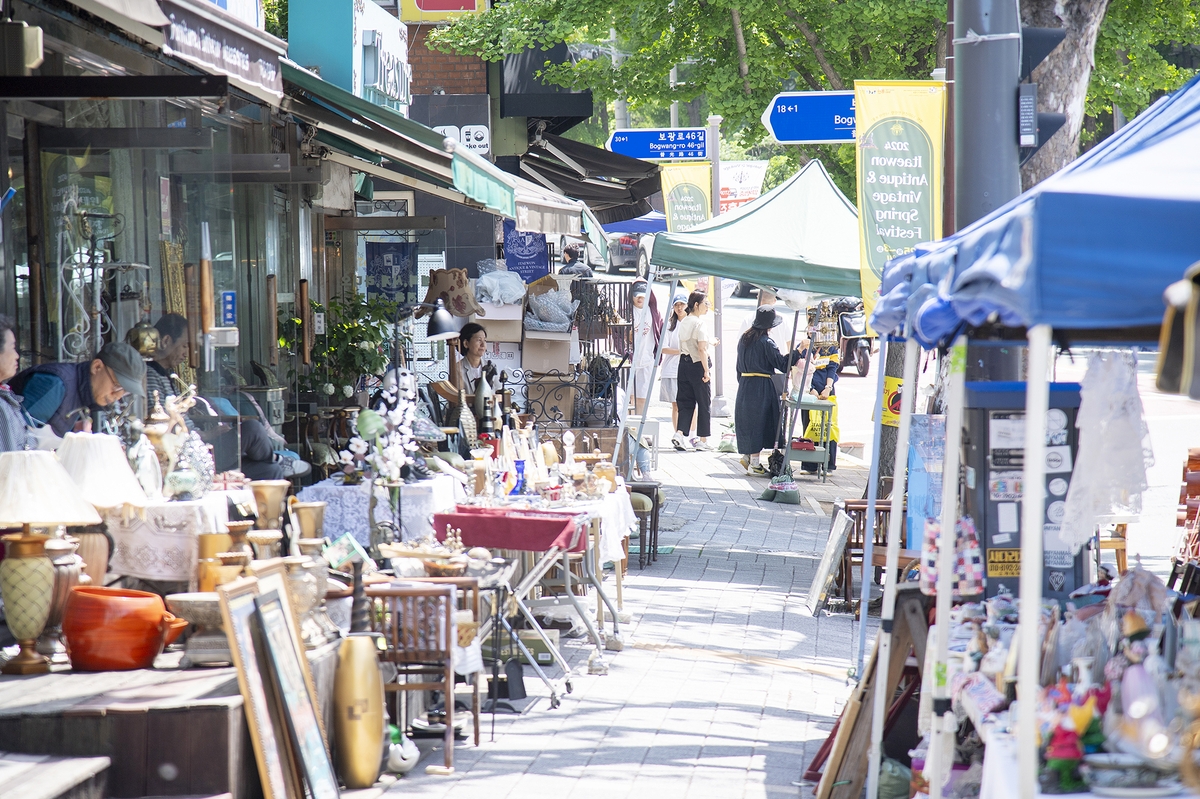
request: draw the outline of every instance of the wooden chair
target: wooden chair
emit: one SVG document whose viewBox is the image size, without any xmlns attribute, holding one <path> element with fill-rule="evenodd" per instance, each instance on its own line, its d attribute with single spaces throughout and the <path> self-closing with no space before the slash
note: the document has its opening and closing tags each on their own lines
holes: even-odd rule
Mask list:
<svg viewBox="0 0 1200 799">
<path fill-rule="evenodd" d="M 437 585 L 454 585 L 458 593 L 458 610 L 471 610 L 475 623 L 482 622 L 482 601 L 478 580 L 473 577 L 427 577 L 423 578 L 411 578 L 412 582 L 426 583 Z M 474 674 L 469 676 L 472 689 L 472 710 L 475 746 L 480 746 L 480 701 L 479 674 Z"/>
<path fill-rule="evenodd" d="M 864 563 L 865 538 L 868 503 L 865 499 L 847 499 L 841 501 L 842 507 L 853 522 L 842 554 L 842 563 L 839 572 L 838 581 L 847 604 L 853 602 L 852 568 L 857 564 L 861 566 L 861 581 L 868 579 L 868 564 Z M 887 535 L 890 522 L 891 500 L 881 499 L 876 501 L 876 514 L 871 563 L 869 567 L 874 570 L 883 568 L 886 564 Z M 902 570 L 907 563 L 920 558 L 920 550 L 908 550 L 902 546 L 899 555 L 898 565 Z M 901 535 L 904 535 L 904 519 L 901 524 Z"/>
<path fill-rule="evenodd" d="M 384 685 L 388 692 L 442 690 L 445 699 L 444 774 L 452 774 L 455 743 L 453 647 L 457 639 L 454 618 L 456 607 L 454 585 L 396 585 L 369 586 L 365 593 L 376 606 L 372 615 L 373 623 L 386 640 L 386 651 L 381 654 L 381 659 L 394 664 L 398 670 L 394 681 Z M 417 682 L 406 681 L 411 675 L 430 678 Z"/>
</svg>

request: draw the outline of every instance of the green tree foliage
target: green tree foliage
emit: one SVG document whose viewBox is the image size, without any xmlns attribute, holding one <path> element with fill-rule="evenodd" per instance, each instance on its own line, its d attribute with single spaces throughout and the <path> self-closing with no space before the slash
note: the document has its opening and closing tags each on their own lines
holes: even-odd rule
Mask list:
<svg viewBox="0 0 1200 799">
<path fill-rule="evenodd" d="M 266 31 L 271 34 L 286 41 L 288 37 L 288 0 L 263 0 L 262 5 Z"/>
<path fill-rule="evenodd" d="M 566 86 L 591 89 L 600 103 L 624 96 L 634 112 L 661 117 L 673 99 L 685 103 L 704 95 L 708 112 L 722 115 L 724 133 L 750 148 L 768 138 L 758 118 L 773 96 L 781 90 L 850 89 L 855 79 L 926 79 L 937 63 L 939 43 L 943 41 L 945 0 L 840 0 L 677 0 L 647 3 L 642 0 L 510 0 L 479 16 L 462 19 L 431 34 L 429 42 L 445 51 L 474 54 L 490 61 L 532 47 L 547 47 L 562 41 L 596 45 L 596 57 L 544 70 L 546 79 Z M 837 147 L 817 146 L 777 153 L 793 170 L 813 156 L 823 158 L 842 189 L 853 195 L 853 150 L 847 160 Z M 671 88 L 668 73 L 679 64 L 681 85 Z M 613 60 L 610 30 L 618 31 L 615 46 L 625 58 Z"/>
<path fill-rule="evenodd" d="M 1131 119 L 1164 93 L 1176 89 L 1196 74 L 1196 70 L 1180 66 L 1178 55 L 1186 54 L 1188 45 L 1200 44 L 1200 0 L 1110 0 L 1095 50 L 1095 66 L 1087 98 L 1086 115 L 1098 120 L 1112 114 L 1114 104 Z M 1085 142 L 1089 135 L 1085 128 Z"/>
</svg>

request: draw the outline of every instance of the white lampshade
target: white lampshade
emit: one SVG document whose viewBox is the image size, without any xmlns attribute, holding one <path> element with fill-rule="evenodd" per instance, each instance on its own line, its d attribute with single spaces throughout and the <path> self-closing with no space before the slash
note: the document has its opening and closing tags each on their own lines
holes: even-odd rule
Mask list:
<svg viewBox="0 0 1200 799">
<path fill-rule="evenodd" d="M 93 525 L 102 522 L 95 508 L 84 499 L 79 487 L 51 452 L 39 450 L 0 452 L 0 529 L 21 526 Z"/>
<path fill-rule="evenodd" d="M 127 459 L 118 439 L 113 435 L 68 432 L 57 452 L 59 461 L 79 488 L 84 499 L 95 507 L 103 509 L 122 507 L 129 505 L 140 508 L 146 507 L 148 500 Z"/>
</svg>

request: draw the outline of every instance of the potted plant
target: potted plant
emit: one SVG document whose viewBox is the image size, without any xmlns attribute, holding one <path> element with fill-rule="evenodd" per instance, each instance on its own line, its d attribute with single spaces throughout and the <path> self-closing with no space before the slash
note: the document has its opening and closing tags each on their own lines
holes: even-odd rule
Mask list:
<svg viewBox="0 0 1200 799">
<path fill-rule="evenodd" d="M 289 379 L 297 382 L 301 393 L 310 393 L 310 400 L 326 405 L 347 404 L 357 396 L 357 405 L 365 406 L 365 394 L 374 378 L 382 374 L 389 361 L 389 341 L 396 312 L 396 304 L 379 299 L 357 296 L 330 300 L 327 308 L 318 302 L 311 302 L 312 313 L 325 313 L 325 333 L 313 337 L 311 363 L 307 368 L 297 363 L 289 372 Z M 300 334 L 301 320 L 295 314 L 281 311 L 280 330 L 280 348 L 295 356 L 299 355 L 301 340 Z"/>
</svg>

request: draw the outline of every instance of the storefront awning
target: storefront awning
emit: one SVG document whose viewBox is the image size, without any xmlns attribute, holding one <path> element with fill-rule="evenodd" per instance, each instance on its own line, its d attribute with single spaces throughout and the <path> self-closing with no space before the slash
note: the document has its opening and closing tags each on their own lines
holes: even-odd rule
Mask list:
<svg viewBox="0 0 1200 799">
<path fill-rule="evenodd" d="M 455 188 L 495 213 L 515 220 L 518 230 L 543 233 L 549 236 L 582 236 L 585 203 L 552 192 L 527 180 L 507 173 L 488 161 L 447 139 L 446 146 L 452 149 L 453 157 L 452 165 Z"/>
<path fill-rule="evenodd" d="M 195 65 L 213 74 L 227 76 L 234 86 L 272 105 L 280 103 L 283 93 L 283 85 L 279 67 L 280 59 L 286 53 L 287 43 L 250 25 L 212 3 L 204 0 L 162 0 L 162 9 L 159 14 L 168 25 L 163 51 Z M 125 4 L 132 4 L 133 0 L 125 0 Z"/>
<path fill-rule="evenodd" d="M 156 0 L 71 0 L 73 5 L 106 21 L 156 47 L 161 47 L 165 41 L 161 30 L 171 23 L 159 7 Z"/>
<path fill-rule="evenodd" d="M 521 170 L 535 181 L 562 194 L 585 202 L 601 223 L 608 224 L 638 217 L 652 210 L 647 198 L 661 190 L 658 165 L 625 156 L 551 134 L 542 133 L 532 141 L 528 151 L 521 159 Z"/>
<path fill-rule="evenodd" d="M 439 186 L 446 187 L 452 184 L 451 157 L 444 149 L 442 135 L 389 109 L 376 105 L 326 81 L 291 61 L 283 59 L 281 68 L 286 97 L 284 109 L 308 121 L 320 130 L 334 135 L 354 145 L 379 154 L 390 160 L 408 165 Z"/>
</svg>

